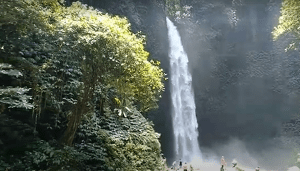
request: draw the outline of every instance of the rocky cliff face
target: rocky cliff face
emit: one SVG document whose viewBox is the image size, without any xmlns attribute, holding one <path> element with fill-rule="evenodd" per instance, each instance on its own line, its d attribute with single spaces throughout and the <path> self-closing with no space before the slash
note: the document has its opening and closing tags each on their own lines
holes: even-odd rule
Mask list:
<svg viewBox="0 0 300 171">
<path fill-rule="evenodd" d="M 284 48 L 287 44 L 284 39 L 273 43 L 271 32 L 278 20 L 281 1 L 241 1 L 237 0 L 229 1 L 216 1 L 212 2 L 187 0 L 185 5 L 191 6 L 191 16 L 178 21 L 184 45 L 190 59 L 190 65 L 193 75 L 193 82 L 195 91 L 198 116 L 200 131 L 210 130 L 208 122 L 213 123 L 218 123 L 213 132 L 202 136 L 201 141 L 204 145 L 208 145 L 217 139 L 225 139 L 230 135 L 234 134 L 239 137 L 249 138 L 249 131 L 241 124 L 255 125 L 262 128 L 267 122 L 270 127 L 262 132 L 253 130 L 254 135 L 262 134 L 266 137 L 270 137 L 278 135 L 280 122 L 290 119 L 291 114 L 297 110 L 297 106 L 293 101 L 294 97 L 289 95 L 299 92 L 295 88 L 294 82 L 296 78 L 290 74 L 293 69 L 291 63 L 294 58 L 295 52 L 289 53 L 284 53 Z M 224 123 L 231 123 L 232 130 L 223 130 L 222 127 L 227 127 Z M 262 117 L 264 115 L 272 115 L 272 121 Z M 238 127 L 241 128 L 240 132 L 232 131 Z M 217 116 L 222 122 L 214 120 Z M 288 108 L 289 111 L 283 112 L 284 108 Z M 224 132 L 223 136 L 217 132 Z M 286 104 L 280 103 L 284 101 Z"/>
<path fill-rule="evenodd" d="M 280 135 L 280 128 L 281 122 L 290 120 L 292 114 L 298 112 L 297 97 L 299 97 L 299 87 L 297 75 L 300 61 L 297 57 L 298 52 L 285 53 L 284 48 L 287 44 L 287 40 L 283 39 L 273 43 L 271 34 L 273 27 L 277 24 L 281 2 L 280 0 L 219 0 L 215 1 L 203 0 L 182 0 L 180 5 L 188 7 L 190 16 L 177 19 L 176 24 L 179 28 L 183 43 L 190 60 L 190 66 L 193 76 L 193 85 L 195 94 L 200 136 L 200 146 L 209 147 L 215 142 L 226 142 L 231 135 L 243 139 L 267 139 Z M 140 31 L 147 36 L 147 50 L 151 53 L 151 58 L 160 60 L 163 68 L 167 74 L 169 69 L 167 27 L 165 21 L 165 2 L 157 0 L 105 0 L 101 1 L 91 0 L 80 1 L 112 15 L 119 15 L 127 17 L 132 25 L 132 32 Z M 149 118 L 154 121 L 156 130 L 162 134 L 161 142 L 163 151 L 168 158 L 172 156 L 172 145 L 173 139 L 170 114 L 170 105 L 169 82 L 166 80 L 166 90 L 159 104 L 160 108 L 156 111 L 149 113 Z M 68 0 L 66 4 L 71 4 L 73 0 Z M 171 158 L 168 162 L 172 162 Z"/>
<path fill-rule="evenodd" d="M 278 21 L 281 1 L 277 0 L 263 1 L 238 0 L 222 1 L 204 1 L 186 0 L 184 5 L 191 6 L 191 16 L 177 21 L 184 45 L 190 61 L 190 66 L 193 76 L 193 85 L 195 92 L 196 107 L 200 134 L 200 144 L 201 148 L 210 147 L 216 149 L 220 146 L 214 144 L 231 142 L 229 137 L 236 137 L 243 141 L 252 155 L 261 150 L 271 150 L 270 140 L 275 142 L 275 137 L 285 136 L 282 132 L 281 123 L 293 118 L 293 113 L 299 113 L 299 101 L 298 75 L 299 61 L 299 51 L 284 52 L 284 48 L 289 44 L 286 36 L 274 43 L 271 33 Z M 265 158 L 258 159 L 266 166 L 283 167 L 282 163 L 268 162 L 266 158 L 273 158 L 267 153 Z M 276 161 L 284 157 L 278 155 Z M 296 125 L 292 125 L 293 129 L 297 130 Z M 222 149 L 223 154 L 228 149 Z M 276 143 L 281 144 L 279 139 Z"/>
</svg>

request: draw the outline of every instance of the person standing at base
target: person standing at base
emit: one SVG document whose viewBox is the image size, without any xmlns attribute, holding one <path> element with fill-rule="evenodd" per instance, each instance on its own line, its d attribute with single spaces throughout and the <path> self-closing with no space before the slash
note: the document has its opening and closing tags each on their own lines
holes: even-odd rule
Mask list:
<svg viewBox="0 0 300 171">
<path fill-rule="evenodd" d="M 260 171 L 260 167 L 259 166 L 254 170 L 256 171 Z"/>
<path fill-rule="evenodd" d="M 180 158 L 179 163 L 179 168 L 182 168 L 182 162 Z"/>
<path fill-rule="evenodd" d="M 237 166 L 237 161 L 235 159 L 232 161 L 232 165 L 234 166 L 232 166 L 233 168 Z"/>
<path fill-rule="evenodd" d="M 172 164 L 171 170 L 172 169 L 176 170 L 176 162 L 175 160 Z"/>
<path fill-rule="evenodd" d="M 225 171 L 226 168 L 225 168 L 227 164 L 225 160 L 224 156 L 222 156 L 221 161 L 221 167 L 220 171 Z"/>
<path fill-rule="evenodd" d="M 183 166 L 183 171 L 188 171 L 188 164 L 185 162 Z"/>
</svg>

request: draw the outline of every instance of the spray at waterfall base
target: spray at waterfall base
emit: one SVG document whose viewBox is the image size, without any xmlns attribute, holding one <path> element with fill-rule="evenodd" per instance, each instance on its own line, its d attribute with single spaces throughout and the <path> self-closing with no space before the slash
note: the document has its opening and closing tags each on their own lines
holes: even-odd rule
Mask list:
<svg viewBox="0 0 300 171">
<path fill-rule="evenodd" d="M 227 163 L 227 171 L 235 171 L 231 164 L 234 159 L 236 159 L 238 164 L 237 165 L 241 170 L 248 171 L 254 171 L 260 165 L 260 171 L 272 171 L 287 171 L 291 167 L 297 165 L 297 158 L 291 158 L 293 152 L 288 149 L 286 149 L 280 144 L 276 147 L 267 148 L 259 153 L 253 150 L 248 148 L 245 142 L 237 138 L 231 138 L 228 142 L 224 143 L 214 143 L 211 148 L 206 148 L 202 147 L 201 149 L 203 157 L 201 161 L 198 157 L 198 159 L 194 159 L 190 162 L 188 162 L 188 165 L 192 165 L 194 169 L 200 168 L 201 171 L 205 171 L 220 170 L 221 166 L 220 163 L 221 156 L 225 156 L 225 159 Z M 186 160 L 182 162 L 187 162 Z"/>
</svg>

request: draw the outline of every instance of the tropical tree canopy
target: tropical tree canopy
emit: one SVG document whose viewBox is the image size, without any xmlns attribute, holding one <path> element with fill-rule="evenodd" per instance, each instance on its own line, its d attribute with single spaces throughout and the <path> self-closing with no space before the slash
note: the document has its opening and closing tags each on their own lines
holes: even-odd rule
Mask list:
<svg viewBox="0 0 300 171">
<path fill-rule="evenodd" d="M 65 137 L 66 144 L 71 144 L 75 133 L 83 116 L 93 110 L 99 100 L 104 99 L 118 102 L 118 105 L 111 105 L 122 115 L 126 116 L 126 111 L 130 111 L 130 108 L 136 108 L 143 113 L 157 107 L 157 102 L 164 89 L 163 81 L 164 77 L 163 71 L 159 66 L 159 61 L 149 60 L 149 53 L 144 49 L 145 37 L 142 33 L 131 33 L 130 24 L 125 17 L 113 16 L 104 13 L 75 1 L 70 7 L 63 6 L 63 1 L 53 0 L 9 0 L 0 2 L 0 16 L 1 36 L 0 43 L 1 65 L 0 72 L 4 72 L 13 77 L 21 77 L 20 86 L 13 87 L 8 86 L 0 90 L 1 102 L 11 107 L 31 109 L 33 114 L 40 115 L 46 105 L 50 105 L 59 112 L 64 112 L 69 118 L 69 122 Z"/>
<path fill-rule="evenodd" d="M 282 4 L 281 11 L 281 15 L 279 18 L 279 22 L 277 27 L 275 27 L 273 32 L 272 32 L 274 40 L 276 40 L 281 36 L 287 33 L 291 33 L 294 37 L 291 42 L 287 49 L 296 49 L 299 47 L 300 37 L 300 19 L 299 21 L 300 15 L 300 1 L 296 0 L 284 0 Z"/>
</svg>

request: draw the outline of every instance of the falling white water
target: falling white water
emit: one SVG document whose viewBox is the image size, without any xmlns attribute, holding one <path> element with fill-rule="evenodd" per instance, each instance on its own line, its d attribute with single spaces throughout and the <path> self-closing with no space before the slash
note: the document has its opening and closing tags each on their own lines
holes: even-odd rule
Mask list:
<svg viewBox="0 0 300 171">
<path fill-rule="evenodd" d="M 166 17 L 167 22 L 169 42 L 170 48 L 169 52 L 170 62 L 171 88 L 172 108 L 173 130 L 174 128 L 175 144 L 176 156 L 177 160 L 181 159 L 185 162 L 189 162 L 195 157 L 202 159 L 202 155 L 199 147 L 198 140 L 198 125 L 195 110 L 195 106 L 194 95 L 191 83 L 192 83 L 192 78 L 189 72 L 188 67 L 188 58 L 186 53 L 183 48 L 180 36 L 175 25 Z"/>
</svg>

